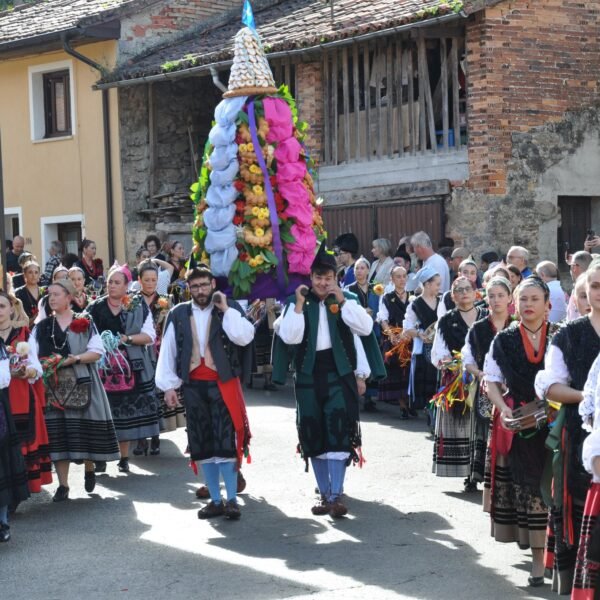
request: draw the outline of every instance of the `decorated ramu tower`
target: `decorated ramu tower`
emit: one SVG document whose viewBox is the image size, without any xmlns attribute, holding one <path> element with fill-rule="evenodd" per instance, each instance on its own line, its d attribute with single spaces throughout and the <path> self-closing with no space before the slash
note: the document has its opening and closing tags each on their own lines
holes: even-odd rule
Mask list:
<svg viewBox="0 0 600 600">
<path fill-rule="evenodd" d="M 250 298 L 283 297 L 308 278 L 311 265 L 322 240 L 326 237 L 319 204 L 314 193 L 313 164 L 303 143 L 308 125 L 298 120 L 295 101 L 286 86 L 277 88 L 254 23 L 250 5 L 246 1 L 243 16 L 244 27 L 235 35 L 234 58 L 227 92 L 215 110 L 214 124 L 205 147 L 199 181 L 192 186 L 192 199 L 197 207 L 193 232 L 194 246 L 193 252 L 196 261 L 208 263 L 223 288 L 229 287 L 236 298 Z"/>
</svg>

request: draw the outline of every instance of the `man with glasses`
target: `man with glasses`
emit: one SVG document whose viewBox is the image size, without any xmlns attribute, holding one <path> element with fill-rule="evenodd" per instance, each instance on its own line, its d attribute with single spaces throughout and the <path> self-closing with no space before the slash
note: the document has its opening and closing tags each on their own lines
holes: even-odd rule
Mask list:
<svg viewBox="0 0 600 600">
<path fill-rule="evenodd" d="M 223 515 L 229 519 L 239 519 L 241 515 L 236 498 L 238 487 L 238 474 L 242 459 L 248 452 L 250 432 L 240 379 L 248 380 L 252 369 L 254 328 L 237 302 L 228 299 L 216 289 L 216 282 L 208 267 L 196 267 L 187 272 L 186 279 L 192 297 L 191 301 L 179 304 L 170 311 L 163 338 L 156 371 L 156 386 L 165 392 L 166 405 L 174 407 L 178 399 L 177 389 L 181 388 L 186 411 L 188 442 L 192 464 L 200 460 L 211 501 L 198 512 L 198 518 L 206 519 Z M 226 488 L 226 503 L 222 501 L 220 487 L 221 476 Z"/>
<path fill-rule="evenodd" d="M 573 254 L 569 263 L 571 277 L 574 285 L 577 280 L 588 268 L 593 258 L 589 252 L 585 251 L 578 251 Z M 567 321 L 572 321 L 580 317 L 576 302 L 575 290 L 573 288 L 567 307 Z"/>
</svg>

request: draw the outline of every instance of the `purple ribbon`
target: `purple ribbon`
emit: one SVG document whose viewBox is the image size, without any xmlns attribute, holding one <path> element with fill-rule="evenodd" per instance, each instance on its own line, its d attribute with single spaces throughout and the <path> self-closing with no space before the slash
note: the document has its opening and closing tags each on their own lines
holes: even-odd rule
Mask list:
<svg viewBox="0 0 600 600">
<path fill-rule="evenodd" d="M 256 123 L 254 100 L 253 98 L 247 105 L 249 121 L 249 127 L 251 136 L 258 162 L 263 174 L 264 180 L 264 187 L 270 216 L 273 240 L 274 253 L 278 260 L 276 268 L 278 284 L 280 289 L 284 290 L 286 286 L 286 280 L 283 265 L 283 249 L 280 234 L 277 209 L 269 174 L 262 152 L 262 147 L 259 142 Z"/>
</svg>

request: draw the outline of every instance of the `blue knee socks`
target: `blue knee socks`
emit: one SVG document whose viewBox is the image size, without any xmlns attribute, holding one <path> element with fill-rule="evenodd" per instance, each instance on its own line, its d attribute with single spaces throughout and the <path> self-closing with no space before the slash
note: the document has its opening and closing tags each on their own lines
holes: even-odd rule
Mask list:
<svg viewBox="0 0 600 600">
<path fill-rule="evenodd" d="M 327 459 L 328 474 L 331 487 L 329 499 L 332 502 L 338 499 L 342 492 L 346 469 L 346 460 L 339 460 Z"/>
<path fill-rule="evenodd" d="M 327 459 L 311 458 L 311 462 L 317 483 L 321 495 L 327 498 L 330 493 L 330 485 L 328 465 Z"/>
<path fill-rule="evenodd" d="M 237 482 L 238 472 L 236 468 L 236 462 L 232 461 L 227 462 L 222 462 L 218 464 L 219 469 L 224 481 L 226 490 L 227 501 L 235 500 L 237 495 Z"/>
<path fill-rule="evenodd" d="M 216 503 L 221 502 L 219 471 L 219 465 L 213 462 L 208 463 L 203 463 L 202 465 L 205 481 L 210 493 L 211 500 Z"/>
<path fill-rule="evenodd" d="M 0 524 L 8 524 L 8 507 L 9 506 L 5 505 L 4 506 L 0 506 Z"/>
</svg>

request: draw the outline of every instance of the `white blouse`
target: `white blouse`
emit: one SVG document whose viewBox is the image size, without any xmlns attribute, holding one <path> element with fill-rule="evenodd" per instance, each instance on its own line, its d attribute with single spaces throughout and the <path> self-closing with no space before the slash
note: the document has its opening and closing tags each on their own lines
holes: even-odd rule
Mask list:
<svg viewBox="0 0 600 600">
<path fill-rule="evenodd" d="M 565 385 L 569 385 L 570 381 L 570 375 L 561 349 L 558 346 L 550 344 L 548 353 L 545 358 L 545 368 L 537 373 L 535 380 L 535 385 L 536 395 L 540 398 L 544 398 L 551 386 L 557 383 Z"/>
</svg>

